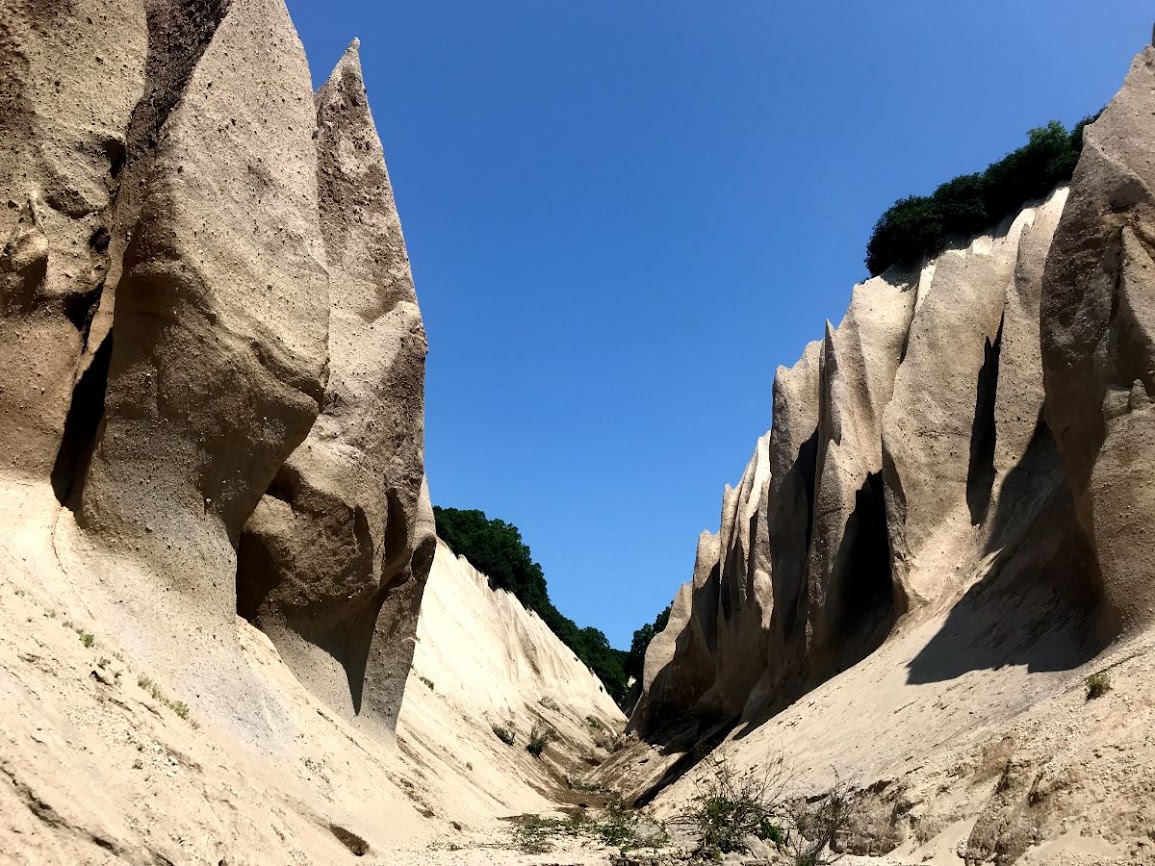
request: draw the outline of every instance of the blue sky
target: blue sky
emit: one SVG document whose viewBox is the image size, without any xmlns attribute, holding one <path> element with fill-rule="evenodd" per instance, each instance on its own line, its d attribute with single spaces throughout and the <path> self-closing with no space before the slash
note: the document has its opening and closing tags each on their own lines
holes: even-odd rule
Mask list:
<svg viewBox="0 0 1155 866">
<path fill-rule="evenodd" d="M 844 313 L 874 220 L 896 199 L 982 167 L 1024 142 L 1027 129 L 1057 118 L 1069 125 L 1108 102 L 1150 34 L 1155 7 L 1138 0 L 1010 0 L 855 2 L 540 0 L 371 2 L 288 0 L 319 85 L 354 36 L 360 37 L 370 101 L 385 146 L 430 342 L 427 384 L 427 467 L 435 503 L 483 510 L 517 524 L 546 573 L 555 604 L 581 625 L 598 625 L 618 647 L 668 602 L 691 571 L 697 534 L 717 527 L 723 484 L 736 483 L 759 435 L 770 426 L 772 376 Z"/>
</svg>

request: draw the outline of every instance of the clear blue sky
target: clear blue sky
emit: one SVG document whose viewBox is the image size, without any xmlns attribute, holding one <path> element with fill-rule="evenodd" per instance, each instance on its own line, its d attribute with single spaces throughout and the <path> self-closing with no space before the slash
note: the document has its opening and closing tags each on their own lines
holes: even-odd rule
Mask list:
<svg viewBox="0 0 1155 866">
<path fill-rule="evenodd" d="M 430 342 L 427 384 L 427 467 L 435 503 L 482 510 L 516 523 L 544 568 L 555 604 L 580 624 L 600 626 L 617 647 L 667 603 L 691 571 L 697 534 L 717 527 L 723 484 L 737 482 L 758 436 L 770 426 L 772 376 L 845 311 L 873 222 L 893 200 L 982 167 L 1025 141 L 1026 130 L 1055 118 L 1070 124 L 1101 107 L 1117 90 L 1133 56 L 1150 38 L 1155 6 L 1136 0 L 1016 0 L 833 2 L 662 0 L 532 0 L 288 1 L 320 84 L 354 35 L 360 37 L 370 100 L 388 158 Z"/>
</svg>

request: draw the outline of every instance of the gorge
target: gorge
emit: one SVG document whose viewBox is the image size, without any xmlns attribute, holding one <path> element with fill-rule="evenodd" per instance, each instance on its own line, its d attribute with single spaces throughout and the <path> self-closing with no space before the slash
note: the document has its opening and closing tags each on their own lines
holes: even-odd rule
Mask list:
<svg viewBox="0 0 1155 866">
<path fill-rule="evenodd" d="M 854 289 L 845 316 L 774 377 L 772 419 L 737 487 L 724 490 L 719 530 L 701 535 L 692 573 L 650 646 L 628 715 L 544 620 L 438 540 L 424 458 L 426 334 L 385 157 L 369 106 L 356 40 L 315 94 L 300 40 L 282 0 L 75 0 L 69 3 L 4 0 L 0 28 L 0 236 L 0 412 L 0 718 L 0 863 L 525 863 L 685 863 L 704 852 L 685 837 L 685 817 L 719 766 L 750 774 L 786 761 L 794 800 L 821 805 L 843 781 L 856 806 L 827 852 L 853 863 L 1155 864 L 1155 579 L 1150 536 L 1155 499 L 1155 47 L 1139 52 L 1119 94 L 1086 130 L 1073 178 L 990 229 L 911 266 L 898 263 Z M 534 818 L 559 811 L 664 824 L 639 854 L 591 818 L 555 825 Z M 754 840 L 736 862 L 798 862 Z M 547 844 L 523 828 L 567 827 Z"/>
</svg>

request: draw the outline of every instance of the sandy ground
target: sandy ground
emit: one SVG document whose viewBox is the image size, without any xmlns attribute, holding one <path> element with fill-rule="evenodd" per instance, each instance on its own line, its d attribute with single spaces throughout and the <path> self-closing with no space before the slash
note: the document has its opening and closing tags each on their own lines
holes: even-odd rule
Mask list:
<svg viewBox="0 0 1155 866">
<path fill-rule="evenodd" d="M 888 856 L 896 862 L 957 866 L 964 863 L 1009 862 L 1008 853 L 1021 851 L 1020 866 L 1155 864 L 1155 636 L 1120 644 L 1082 665 L 1061 651 L 1070 636 L 1060 628 L 1041 638 L 1032 657 L 982 658 L 941 640 L 944 634 L 963 640 L 958 621 L 944 613 L 901 635 L 856 666 L 819 687 L 761 726 L 738 725 L 711 757 L 675 780 L 652 805 L 660 816 L 678 814 L 711 770 L 711 762 L 723 759 L 737 772 L 754 772 L 779 759 L 788 768 L 788 791 L 801 795 L 821 794 L 839 779 L 868 792 L 860 827 L 876 838 L 889 836 L 897 846 Z M 634 742 L 599 773 L 632 781 L 635 790 L 672 770 L 680 756 Z M 1110 677 L 1111 691 L 1088 701 L 1084 678 L 1100 670 Z M 977 636 L 998 642 L 979 619 Z"/>
<path fill-rule="evenodd" d="M 0 490 L 0 739 L 0 864 L 455 864 L 611 864 L 617 853 L 588 839 L 552 838 L 547 852 L 526 852 L 508 817 L 599 804 L 583 782 L 603 778 L 639 790 L 668 771 L 679 758 L 637 742 L 609 754 L 621 716 L 582 665 L 507 594 L 493 592 L 469 566 L 440 549 L 418 635 L 419 641 L 395 744 L 372 737 L 339 719 L 296 681 L 262 633 L 234 618 L 237 687 L 251 693 L 226 700 L 169 672 L 124 616 L 115 620 L 59 553 L 68 518 L 41 491 L 10 484 Z M 791 784 L 798 793 L 820 793 L 836 775 L 867 791 L 858 828 L 862 839 L 890 836 L 890 855 L 843 859 L 846 864 L 1004 863 L 1012 853 L 1023 866 L 1116 866 L 1155 863 L 1155 638 L 1118 645 L 1089 660 L 1059 617 L 1049 629 L 1018 637 L 1005 618 L 953 609 L 901 632 L 864 662 L 835 677 L 768 722 L 734 728 L 716 753 L 740 771 L 780 758 L 791 766 Z M 711 764 L 709 760 L 674 781 L 650 807 L 661 818 L 678 814 Z M 535 721 L 560 734 L 538 761 L 522 746 Z M 1113 686 L 1102 698 L 1086 700 L 1084 677 L 1106 670 Z M 508 747 L 491 730 L 504 722 L 519 738 Z M 684 862 L 667 852 L 636 864 Z"/>
<path fill-rule="evenodd" d="M 158 656 L 159 638 L 142 623 L 110 603 L 102 590 L 142 578 L 117 562 L 102 562 L 100 580 L 85 584 L 76 527 L 45 490 L 9 482 L 0 490 L 0 749 L 0 864 L 115 863 L 302 864 L 352 862 L 490 862 L 488 853 L 475 860 L 454 860 L 465 846 L 489 845 L 508 834 L 507 816 L 548 810 L 556 799 L 582 799 L 566 785 L 607 754 L 595 741 L 624 725 L 624 718 L 586 668 L 508 594 L 490 591 L 484 578 L 443 549 L 439 552 L 419 630 L 419 648 L 395 742 L 379 739 L 346 723 L 297 682 L 266 637 L 239 617 L 232 620 L 233 633 L 206 645 L 189 624 L 189 642 L 167 651 L 203 657 L 177 660 Z M 238 694 L 220 696 L 229 683 L 200 683 L 187 675 L 217 660 L 217 644 L 240 649 L 224 658 Z M 545 722 L 560 735 L 537 760 L 523 749 L 534 721 Z M 497 739 L 489 722 L 510 719 L 519 739 L 511 747 Z"/>
</svg>

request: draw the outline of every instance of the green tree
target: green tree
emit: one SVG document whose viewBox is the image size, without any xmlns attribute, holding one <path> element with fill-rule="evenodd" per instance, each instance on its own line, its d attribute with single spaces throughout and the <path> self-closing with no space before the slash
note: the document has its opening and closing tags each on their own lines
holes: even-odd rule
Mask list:
<svg viewBox="0 0 1155 866">
<path fill-rule="evenodd" d="M 545 576 L 541 566 L 533 561 L 530 549 L 524 542 L 517 527 L 500 519 L 489 519 L 481 510 L 462 510 L 435 506 L 434 511 L 438 536 L 456 553 L 464 557 L 479 571 L 487 575 L 493 588 L 511 592 L 528 609 L 537 613 L 551 630 L 602 682 L 608 694 L 620 703 L 626 693 L 625 652 L 612 648 L 603 632 L 593 627 L 581 628 L 558 611 L 549 598 Z"/>
<path fill-rule="evenodd" d="M 664 630 L 668 622 L 672 606 L 668 606 L 659 613 L 653 623 L 646 623 L 634 632 L 630 649 L 627 654 L 624 666 L 626 679 L 633 678 L 640 681 L 643 675 L 645 654 L 650 643 L 657 634 Z"/>
<path fill-rule="evenodd" d="M 1070 133 L 1057 121 L 1029 131 L 1027 144 L 1009 154 L 980 173 L 960 176 L 942 185 L 930 196 L 913 196 L 899 200 L 881 216 L 875 226 L 867 248 L 866 265 L 872 277 L 895 265 L 910 267 L 942 252 L 952 240 L 970 238 L 993 227 L 1032 200 L 1046 197 L 1056 186 L 1070 181 L 1081 154 L 1085 127 L 1097 119 L 1097 115 L 1080 121 Z"/>
</svg>

